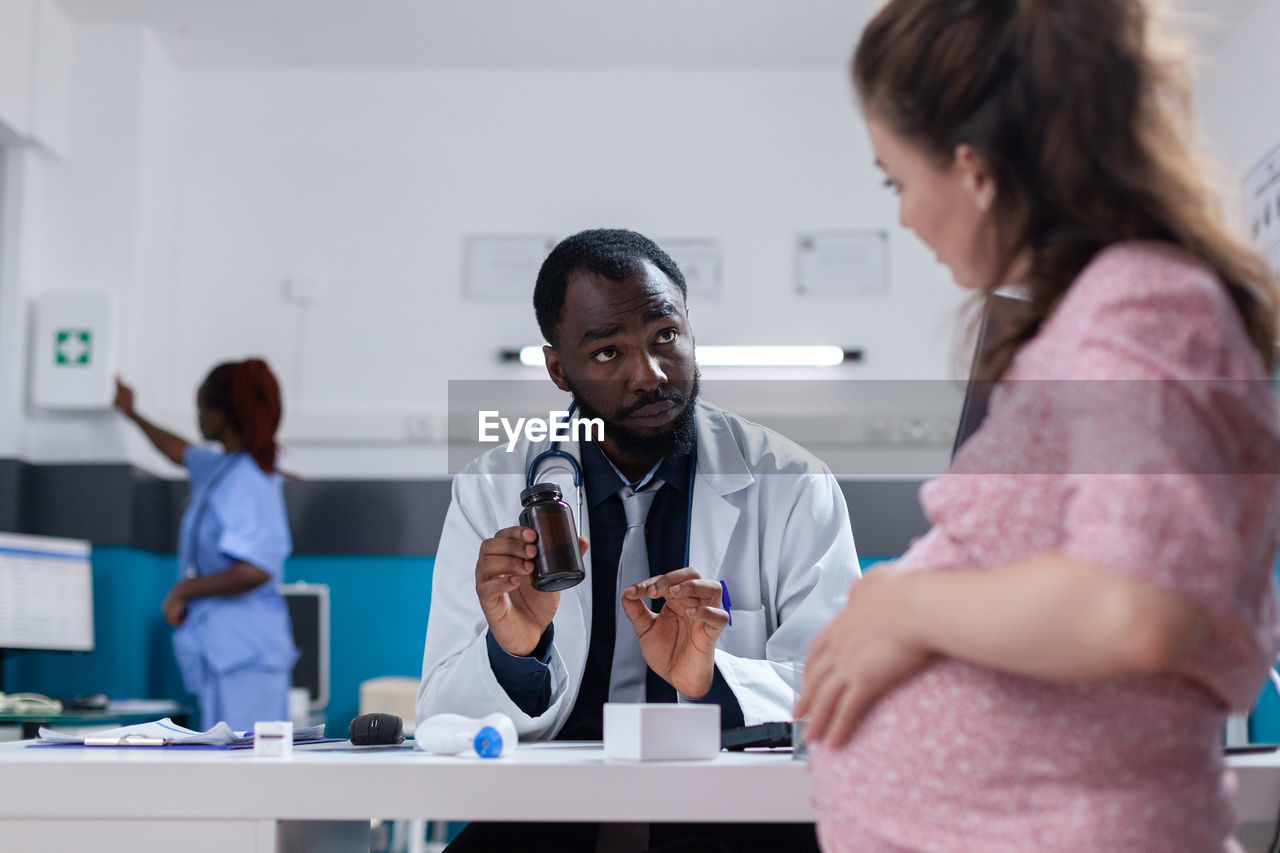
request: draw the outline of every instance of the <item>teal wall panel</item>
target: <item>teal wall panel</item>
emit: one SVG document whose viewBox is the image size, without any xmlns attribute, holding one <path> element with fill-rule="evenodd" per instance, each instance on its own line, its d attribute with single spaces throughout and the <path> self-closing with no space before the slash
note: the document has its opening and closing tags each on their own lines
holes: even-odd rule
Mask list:
<svg viewBox="0 0 1280 853">
<path fill-rule="evenodd" d="M 95 651 L 88 653 L 14 652 L 6 660 L 3 692 L 29 691 L 64 698 L 102 691 L 114 698 L 173 698 L 195 704 L 185 692 L 172 652 L 171 632 L 160 614 L 160 602 L 176 576 L 176 557 L 128 547 L 96 547 L 92 557 L 95 615 Z M 330 704 L 326 720 L 329 731 L 345 735 L 348 723 L 357 711 L 359 682 L 382 675 L 420 676 L 434 558 L 417 556 L 303 556 L 291 558 L 285 566 L 285 580 L 327 584 L 330 589 Z"/>
<path fill-rule="evenodd" d="M 434 557 L 396 556 L 303 556 L 291 558 L 285 566 L 285 580 L 327 584 L 330 589 L 330 702 L 327 716 L 328 732 L 343 737 L 358 708 L 358 686 L 365 679 L 387 675 L 420 677 L 430 597 Z"/>
<path fill-rule="evenodd" d="M 32 691 L 63 698 L 101 691 L 113 697 L 175 698 L 195 705 L 183 690 L 170 645 L 171 632 L 160 615 L 160 603 L 176 573 L 174 556 L 125 547 L 96 547 L 93 552 L 96 650 L 90 653 L 17 652 L 7 658 L 3 688 L 5 692 Z M 369 678 L 386 675 L 419 676 L 428 614 L 434 557 L 419 556 L 328 556 L 302 555 L 287 561 L 284 580 L 327 584 L 330 589 L 331 698 L 326 720 L 329 732 L 341 736 L 358 709 L 358 684 Z M 1268 682 L 1263 688 L 1250 724 L 1253 741 L 1280 742 L 1280 697 Z M 863 556 L 861 562 L 865 571 L 893 557 Z"/>
<path fill-rule="evenodd" d="M 175 576 L 174 557 L 131 548 L 105 546 L 92 549 L 95 650 L 89 653 L 11 652 L 5 665 L 4 692 L 29 691 L 65 698 L 100 691 L 114 697 L 183 697 L 180 677 L 170 647 L 170 630 L 161 617 L 160 602 Z"/>
<path fill-rule="evenodd" d="M 1269 679 L 1264 682 L 1257 702 L 1250 717 L 1249 726 L 1251 741 L 1262 743 L 1280 743 L 1280 695 Z M 1280 583 L 1280 562 L 1277 566 L 1277 579 Z"/>
</svg>

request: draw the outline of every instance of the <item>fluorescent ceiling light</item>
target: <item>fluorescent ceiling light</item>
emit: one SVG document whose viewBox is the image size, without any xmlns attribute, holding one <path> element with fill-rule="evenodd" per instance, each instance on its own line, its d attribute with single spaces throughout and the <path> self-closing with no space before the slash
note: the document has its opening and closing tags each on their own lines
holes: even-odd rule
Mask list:
<svg viewBox="0 0 1280 853">
<path fill-rule="evenodd" d="M 757 366 L 761 367 L 784 366 L 801 366 L 808 367 L 835 366 L 843 363 L 845 357 L 843 349 L 837 346 L 700 346 L 696 348 L 697 362 L 703 366 Z"/>
<path fill-rule="evenodd" d="M 841 365 L 846 359 L 846 353 L 841 347 L 832 345 L 817 346 L 696 346 L 696 359 L 701 366 L 789 367 L 820 367 Z M 519 350 L 519 361 L 528 366 L 541 366 L 545 363 L 541 346 L 528 346 Z"/>
</svg>

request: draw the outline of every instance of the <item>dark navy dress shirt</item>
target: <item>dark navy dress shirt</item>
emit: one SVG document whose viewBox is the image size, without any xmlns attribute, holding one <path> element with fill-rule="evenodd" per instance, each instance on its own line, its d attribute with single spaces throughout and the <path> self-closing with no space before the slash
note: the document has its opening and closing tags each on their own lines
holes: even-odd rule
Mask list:
<svg viewBox="0 0 1280 853">
<path fill-rule="evenodd" d="M 603 733 L 603 704 L 607 701 L 614 646 L 617 570 L 627 523 L 619 491 L 628 484 L 594 442 L 582 442 L 581 459 L 591 533 L 592 610 L 591 629 L 586 665 L 576 702 L 557 740 L 601 740 Z M 653 476 L 663 481 L 650 507 L 645 526 L 650 575 L 663 574 L 684 567 L 688 525 L 690 455 L 664 457 Z M 502 649 L 489 632 L 487 640 L 490 663 L 498 682 L 521 710 L 533 717 L 545 713 L 551 702 L 549 655 L 555 626 L 549 626 L 530 657 L 513 656 Z M 744 725 L 740 705 L 717 667 L 710 692 L 698 702 L 720 705 L 722 728 Z M 675 689 L 649 669 L 645 686 L 648 702 L 675 702 Z M 662 599 L 649 603 L 654 612 L 662 609 Z"/>
</svg>

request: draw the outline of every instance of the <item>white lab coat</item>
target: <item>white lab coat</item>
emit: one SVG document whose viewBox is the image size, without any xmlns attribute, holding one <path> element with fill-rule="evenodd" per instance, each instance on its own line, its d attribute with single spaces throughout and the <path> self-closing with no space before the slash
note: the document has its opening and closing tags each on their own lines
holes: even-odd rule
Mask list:
<svg viewBox="0 0 1280 853">
<path fill-rule="evenodd" d="M 690 563 L 703 577 L 726 581 L 732 602 L 732 623 L 718 639 L 715 663 L 740 704 L 747 725 L 790 719 L 804 659 L 812 639 L 842 605 L 859 568 L 845 501 L 837 482 L 824 463 L 787 438 L 708 404 L 697 404 L 697 461 L 691 521 Z M 481 541 L 517 523 L 529 461 L 551 445 L 520 440 L 509 453 L 504 443 L 470 463 L 457 474 L 436 558 L 422 676 L 416 704 L 417 721 L 446 711 L 476 717 L 499 711 L 509 716 L 524 739 L 550 739 L 562 728 L 576 700 L 586 662 L 592 614 L 590 550 L 585 554 L 586 581 L 561 593 L 550 654 L 552 701 L 546 712 L 533 718 L 520 710 L 497 681 L 490 666 L 486 641 L 487 626 L 475 590 L 475 569 Z M 539 479 L 560 482 L 566 503 L 578 508 L 568 465 L 541 466 Z M 561 442 L 561 448 L 579 458 L 576 442 Z M 588 518 L 579 519 L 580 533 L 589 540 Z"/>
</svg>

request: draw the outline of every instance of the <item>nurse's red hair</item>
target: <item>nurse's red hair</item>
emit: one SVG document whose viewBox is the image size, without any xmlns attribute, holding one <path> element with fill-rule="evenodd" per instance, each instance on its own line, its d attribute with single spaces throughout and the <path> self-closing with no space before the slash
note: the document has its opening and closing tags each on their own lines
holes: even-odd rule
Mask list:
<svg viewBox="0 0 1280 853">
<path fill-rule="evenodd" d="M 199 393 L 204 404 L 225 414 L 232 427 L 242 434 L 246 450 L 265 473 L 276 472 L 277 445 L 274 437 L 282 418 L 282 405 L 278 381 L 262 359 L 249 359 L 244 361 L 220 364 L 212 370 L 202 385 Z"/>
</svg>

